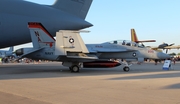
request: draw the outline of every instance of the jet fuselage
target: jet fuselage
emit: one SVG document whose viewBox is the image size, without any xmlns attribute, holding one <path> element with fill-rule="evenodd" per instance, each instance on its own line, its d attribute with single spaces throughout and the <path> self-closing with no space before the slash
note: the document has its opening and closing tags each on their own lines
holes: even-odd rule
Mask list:
<svg viewBox="0 0 180 104">
<path fill-rule="evenodd" d="M 86 45 L 90 53 L 91 52 L 95 51 L 99 51 L 103 52 L 97 56 L 101 59 L 110 59 L 114 58 L 119 59 L 137 59 L 138 62 L 138 58 L 142 58 L 142 59 L 146 58 L 155 59 L 164 59 L 169 58 L 169 55 L 165 54 L 166 53 L 156 51 L 148 48 L 143 48 L 130 46 L 124 45 L 107 44 L 88 44 Z M 112 51 L 118 51 L 116 52 L 110 52 Z M 122 52 L 117 52 L 120 51 Z"/>
<path fill-rule="evenodd" d="M 169 58 L 169 55 L 165 54 L 166 53 L 156 51 L 151 49 L 145 48 L 141 48 L 123 45 L 107 44 L 86 44 L 86 46 L 89 52 L 94 55 L 98 57 L 98 59 L 136 59 L 138 61 L 144 61 L 145 58 L 156 59 L 164 59 Z M 48 47 L 43 49 L 33 53 L 34 54 L 30 54 L 27 56 L 26 57 L 34 59 L 40 59 L 56 61 L 66 61 L 66 59 L 66 56 L 63 56 L 55 55 L 55 47 Z M 72 59 L 71 60 L 72 61 L 80 61 L 84 62 L 86 60 L 82 59 Z M 25 52 L 23 49 L 19 49 L 19 52 L 20 50 L 22 54 L 28 53 L 29 52 Z M 31 48 L 30 47 L 30 51 L 32 51 L 35 49 Z M 67 61 L 71 61 L 70 60 L 67 60 Z M 76 53 L 75 53 L 73 54 L 78 54 Z M 87 61 L 88 63 L 88 60 Z"/>
</svg>

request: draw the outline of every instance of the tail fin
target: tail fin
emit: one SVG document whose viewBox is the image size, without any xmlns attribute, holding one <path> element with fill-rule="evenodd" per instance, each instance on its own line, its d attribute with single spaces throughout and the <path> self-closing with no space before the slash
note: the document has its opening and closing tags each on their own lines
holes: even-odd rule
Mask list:
<svg viewBox="0 0 180 104">
<path fill-rule="evenodd" d="M 35 48 L 49 47 L 53 47 L 55 43 L 55 39 L 53 37 L 44 27 L 41 23 L 31 22 L 30 23 L 29 21 L 28 26 L 30 30 L 31 37 L 34 49 Z"/>
<path fill-rule="evenodd" d="M 60 30 L 60 31 L 56 33 L 56 41 L 57 39 L 56 43 L 55 48 L 56 46 L 55 50 L 55 54 L 58 55 L 67 55 L 67 52 L 74 52 L 85 53 L 89 53 L 89 52 L 82 39 L 79 33 L 79 31 L 74 31 L 64 30 Z"/>
<path fill-rule="evenodd" d="M 56 0 L 54 4 L 52 6 L 53 8 L 60 9 L 66 12 L 70 13 L 79 17 L 83 19 L 85 19 L 90 7 L 93 0 Z"/>
<path fill-rule="evenodd" d="M 138 39 L 136 33 L 134 29 L 131 29 L 131 41 L 136 42 L 138 42 Z"/>
<path fill-rule="evenodd" d="M 135 29 L 131 29 L 131 41 L 138 43 L 143 42 L 156 42 L 156 40 L 143 40 L 139 41 L 135 31 Z"/>
<path fill-rule="evenodd" d="M 13 46 L 9 48 L 9 52 L 13 52 L 14 51 L 14 47 Z"/>
</svg>

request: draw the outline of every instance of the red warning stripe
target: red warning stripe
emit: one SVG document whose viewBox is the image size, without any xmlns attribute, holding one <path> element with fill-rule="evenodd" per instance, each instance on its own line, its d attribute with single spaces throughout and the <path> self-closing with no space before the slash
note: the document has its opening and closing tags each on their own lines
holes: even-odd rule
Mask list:
<svg viewBox="0 0 180 104">
<path fill-rule="evenodd" d="M 35 22 L 28 22 L 28 27 L 31 28 L 40 28 L 41 29 L 48 35 L 55 41 L 54 37 L 49 33 L 41 23 Z"/>
</svg>

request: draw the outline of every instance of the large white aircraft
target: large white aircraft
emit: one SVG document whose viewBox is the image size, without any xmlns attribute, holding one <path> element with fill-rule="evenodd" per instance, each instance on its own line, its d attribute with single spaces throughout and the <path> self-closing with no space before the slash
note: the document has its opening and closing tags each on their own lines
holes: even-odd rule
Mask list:
<svg viewBox="0 0 180 104">
<path fill-rule="evenodd" d="M 28 22 L 34 22 L 34 21 L 43 23 L 44 26 L 48 29 L 50 33 L 55 35 L 56 31 L 61 30 L 78 30 L 92 26 L 92 24 L 84 20 L 85 19 L 88 12 L 91 4 L 93 0 L 56 0 L 53 5 L 42 5 L 22 0 L 0 0 L 0 48 L 4 48 L 31 42 L 31 39 L 29 31 L 27 27 Z"/>
</svg>

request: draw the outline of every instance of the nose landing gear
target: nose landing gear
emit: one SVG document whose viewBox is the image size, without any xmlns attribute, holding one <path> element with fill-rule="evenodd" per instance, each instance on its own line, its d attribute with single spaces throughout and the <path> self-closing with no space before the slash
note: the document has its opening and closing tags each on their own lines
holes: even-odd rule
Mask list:
<svg viewBox="0 0 180 104">
<path fill-rule="evenodd" d="M 130 68 L 126 66 L 122 69 L 126 72 L 127 72 L 131 69 Z"/>
<path fill-rule="evenodd" d="M 70 67 L 69 68 L 71 72 L 79 72 L 79 66 L 77 65 L 73 65 Z"/>
<path fill-rule="evenodd" d="M 120 64 L 124 65 L 123 71 L 124 70 L 126 72 L 130 71 L 130 68 L 129 68 L 132 64 L 129 62 L 123 62 Z"/>
</svg>

